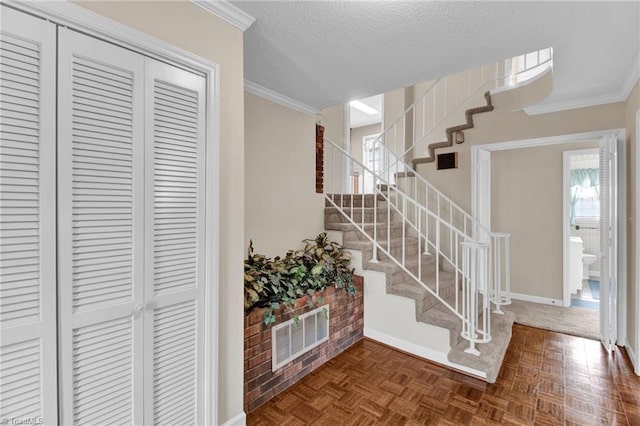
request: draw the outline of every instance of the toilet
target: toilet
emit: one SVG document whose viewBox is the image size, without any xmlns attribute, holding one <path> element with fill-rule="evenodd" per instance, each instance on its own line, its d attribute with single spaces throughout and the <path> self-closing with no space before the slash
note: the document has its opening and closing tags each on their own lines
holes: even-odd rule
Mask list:
<svg viewBox="0 0 640 426">
<path fill-rule="evenodd" d="M 588 281 L 589 277 L 589 270 L 591 265 L 596 262 L 597 258 L 597 256 L 593 254 L 591 254 L 583 253 L 582 257 L 583 269 L 583 279 Z"/>
</svg>

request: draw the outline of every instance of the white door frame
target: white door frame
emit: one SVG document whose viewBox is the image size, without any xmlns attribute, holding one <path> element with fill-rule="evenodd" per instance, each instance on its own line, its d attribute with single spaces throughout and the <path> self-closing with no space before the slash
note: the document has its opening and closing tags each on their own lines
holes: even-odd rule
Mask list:
<svg viewBox="0 0 640 426">
<path fill-rule="evenodd" d="M 640 242 L 640 109 L 636 111 L 635 120 L 636 140 L 630 142 L 635 144 L 635 218 L 633 218 L 635 227 L 635 246 L 636 250 L 635 276 L 635 293 L 636 297 L 635 304 L 635 314 L 636 318 L 635 331 L 635 347 L 630 347 L 629 342 L 626 344 L 633 363 L 635 367 L 635 373 L 640 376 L 640 344 L 640 250 L 637 249 Z"/>
<path fill-rule="evenodd" d="M 571 156 L 578 155 L 592 154 L 599 155 L 599 148 L 590 148 L 588 149 L 583 149 L 563 151 L 563 167 L 562 171 L 563 175 L 562 190 L 563 195 L 562 200 L 563 212 L 562 219 L 563 241 L 563 306 L 566 307 L 570 306 L 571 300 L 571 296 L 569 288 L 569 261 L 570 257 L 569 253 L 570 243 L 570 228 L 568 225 L 570 218 L 570 202 L 568 189 L 570 181 L 570 160 Z"/>
<path fill-rule="evenodd" d="M 218 424 L 218 359 L 219 351 L 218 334 L 219 279 L 218 275 L 219 217 L 219 125 L 220 121 L 219 92 L 219 83 L 220 68 L 218 64 L 135 29 L 67 1 L 41 2 L 12 1 L 7 4 L 23 11 L 48 19 L 52 22 L 78 30 L 101 39 L 130 49 L 152 58 L 204 75 L 207 81 L 206 120 L 206 191 L 207 195 L 206 206 L 205 243 L 206 251 L 205 292 L 206 304 L 205 351 L 204 424 Z"/>
<path fill-rule="evenodd" d="M 564 144 L 589 140 L 598 140 L 608 134 L 615 134 L 618 140 L 626 141 L 626 129 L 622 128 L 611 129 L 547 137 L 508 141 L 482 145 L 472 145 L 471 150 L 471 182 L 472 204 L 472 216 L 477 217 L 483 225 L 490 227 L 491 209 L 491 168 L 490 153 L 496 151 Z M 618 333 L 617 340 L 619 345 L 626 343 L 626 299 L 627 287 L 626 270 L 627 266 L 626 249 L 626 220 L 620 220 L 618 244 L 622 248 L 619 252 L 618 276 L 620 285 L 618 287 Z M 626 188 L 625 145 L 623 142 L 620 152 L 621 161 L 619 173 L 623 178 L 619 179 L 620 184 L 618 189 L 622 203 L 621 211 L 626 212 L 626 198 L 624 194 Z M 568 253 L 568 246 L 563 248 L 564 253 Z M 562 239 L 568 241 L 568 235 Z M 640 166 L 640 156 L 637 162 Z M 567 279 L 566 273 L 564 279 Z"/>
</svg>

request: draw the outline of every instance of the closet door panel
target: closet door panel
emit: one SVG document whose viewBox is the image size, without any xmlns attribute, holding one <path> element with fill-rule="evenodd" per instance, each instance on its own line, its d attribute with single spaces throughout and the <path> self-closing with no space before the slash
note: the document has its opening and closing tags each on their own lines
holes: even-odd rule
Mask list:
<svg viewBox="0 0 640 426">
<path fill-rule="evenodd" d="M 1 6 L 0 42 L 0 417 L 53 425 L 57 424 L 56 317 L 55 170 L 55 25 Z"/>
<path fill-rule="evenodd" d="M 204 204 L 205 148 L 204 144 L 205 82 L 204 78 L 147 58 L 146 105 L 146 208 L 151 216 L 146 225 L 146 270 L 145 293 L 148 307 L 145 311 L 145 370 L 145 419 L 154 425 L 203 424 L 204 298 Z"/>
<path fill-rule="evenodd" d="M 59 152 L 59 278 L 62 424 L 142 424 L 143 354 L 142 335 L 144 227 L 144 58 L 138 54 L 65 29 L 59 29 Z"/>
</svg>

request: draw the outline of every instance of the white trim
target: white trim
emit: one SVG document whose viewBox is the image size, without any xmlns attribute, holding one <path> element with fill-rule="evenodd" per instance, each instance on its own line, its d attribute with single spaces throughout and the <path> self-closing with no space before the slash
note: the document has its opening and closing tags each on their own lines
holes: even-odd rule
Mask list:
<svg viewBox="0 0 640 426">
<path fill-rule="evenodd" d="M 257 19 L 234 5 L 225 0 L 191 0 L 192 3 L 207 11 L 244 32 L 257 20 Z"/>
<path fill-rule="evenodd" d="M 224 426 L 246 426 L 246 415 L 244 411 L 230 419 L 221 425 Z"/>
<path fill-rule="evenodd" d="M 523 148 L 538 147 L 550 145 L 554 145 L 591 140 L 598 140 L 604 136 L 613 133 L 617 135 L 625 132 L 625 128 L 614 128 L 616 129 L 597 130 L 588 132 L 560 135 L 538 138 L 508 141 L 481 145 L 473 145 L 472 149 L 486 150 L 491 152 Z"/>
<path fill-rule="evenodd" d="M 206 233 L 208 241 L 206 257 L 208 267 L 205 272 L 207 283 L 207 322 L 205 330 L 205 414 L 205 424 L 218 424 L 218 400 L 220 395 L 218 387 L 218 358 L 219 338 L 218 331 L 219 279 L 218 272 L 219 236 L 219 185 L 220 113 L 219 82 L 220 68 L 218 64 L 135 29 L 67 1 L 44 2 L 9 1 L 7 3 L 16 8 L 50 20 L 58 24 L 76 29 L 101 39 L 130 49 L 152 58 L 159 59 L 182 68 L 186 67 L 205 76 L 207 81 L 206 143 L 207 147 L 207 194 Z"/>
<path fill-rule="evenodd" d="M 570 166 L 571 156 L 578 155 L 592 154 L 599 155 L 599 148 L 592 148 L 587 149 L 571 150 L 563 151 L 562 186 L 562 219 L 561 226 L 563 237 L 563 306 L 568 308 L 571 304 L 571 297 L 569 280 L 570 248 L 570 227 L 567 225 L 570 220 L 570 211 L 569 207 L 570 203 L 569 197 L 570 173 Z"/>
<path fill-rule="evenodd" d="M 616 135 L 618 147 L 617 151 L 619 160 L 618 163 L 618 214 L 619 218 L 617 227 L 618 235 L 617 237 L 619 246 L 623 249 L 617 251 L 618 262 L 617 281 L 619 287 L 617 301 L 617 332 L 616 341 L 621 343 L 626 341 L 627 325 L 627 292 L 628 288 L 627 267 L 628 263 L 627 242 L 627 220 L 628 216 L 627 211 L 627 153 L 626 132 L 622 135 Z"/>
<path fill-rule="evenodd" d="M 309 115 L 314 116 L 320 112 L 320 110 L 293 99 L 287 96 L 253 82 L 245 79 L 244 84 L 245 91 L 261 97 L 296 111 Z"/>
<path fill-rule="evenodd" d="M 126 47 L 151 58 L 159 59 L 181 68 L 187 67 L 202 74 L 206 74 L 211 69 L 219 74 L 219 66 L 215 63 L 150 35 L 65 0 L 53 1 L 42 1 L 36 2 L 21 0 L 7 0 L 6 3 L 18 9 L 43 17 L 63 26 L 67 26 L 93 36 L 120 46 Z"/>
<path fill-rule="evenodd" d="M 530 115 L 534 115 L 550 113 L 573 109 L 595 106 L 619 102 L 625 102 L 628 98 L 633 88 L 640 77 L 640 50 L 633 61 L 627 77 L 619 91 L 610 94 L 574 100 L 543 105 L 536 105 L 524 108 L 525 112 Z"/>
<path fill-rule="evenodd" d="M 447 354 L 429 349 L 424 347 L 389 335 L 369 328 L 364 327 L 364 336 L 371 339 L 419 357 L 456 370 L 461 371 L 485 380 L 487 378 L 486 373 L 466 366 L 453 363 L 447 359 Z"/>
<path fill-rule="evenodd" d="M 639 361 L 637 357 L 636 352 L 634 351 L 632 346 L 628 340 L 624 341 L 624 346 L 631 361 L 631 362 L 634 367 L 634 373 L 638 376 L 640 376 L 640 364 L 637 362 Z"/>
<path fill-rule="evenodd" d="M 634 246 L 636 251 L 635 278 L 635 292 L 636 296 L 635 305 L 635 318 L 636 322 L 635 327 L 635 348 L 632 348 L 635 354 L 640 354 L 640 252 L 639 248 L 640 242 L 640 158 L 640 149 L 638 149 L 640 142 L 640 108 L 635 113 L 636 124 L 635 122 L 636 132 L 636 141 L 632 141 L 636 145 L 635 154 L 636 154 L 635 163 L 636 178 L 635 185 L 635 218 L 633 218 L 635 227 L 635 242 Z M 636 363 L 636 373 L 640 375 L 640 364 Z"/>
<path fill-rule="evenodd" d="M 517 300 L 542 304 L 559 306 L 563 306 L 563 300 L 544 297 L 511 292 L 511 298 Z"/>
</svg>

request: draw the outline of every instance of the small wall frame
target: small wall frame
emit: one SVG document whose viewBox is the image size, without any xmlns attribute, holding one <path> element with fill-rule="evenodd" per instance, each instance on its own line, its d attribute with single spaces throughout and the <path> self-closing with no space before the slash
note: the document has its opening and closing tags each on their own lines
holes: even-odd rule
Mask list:
<svg viewBox="0 0 640 426">
<path fill-rule="evenodd" d="M 454 169 L 458 168 L 458 152 L 452 152 L 450 153 L 437 154 L 436 159 L 436 166 L 437 170 L 450 169 Z"/>
</svg>

